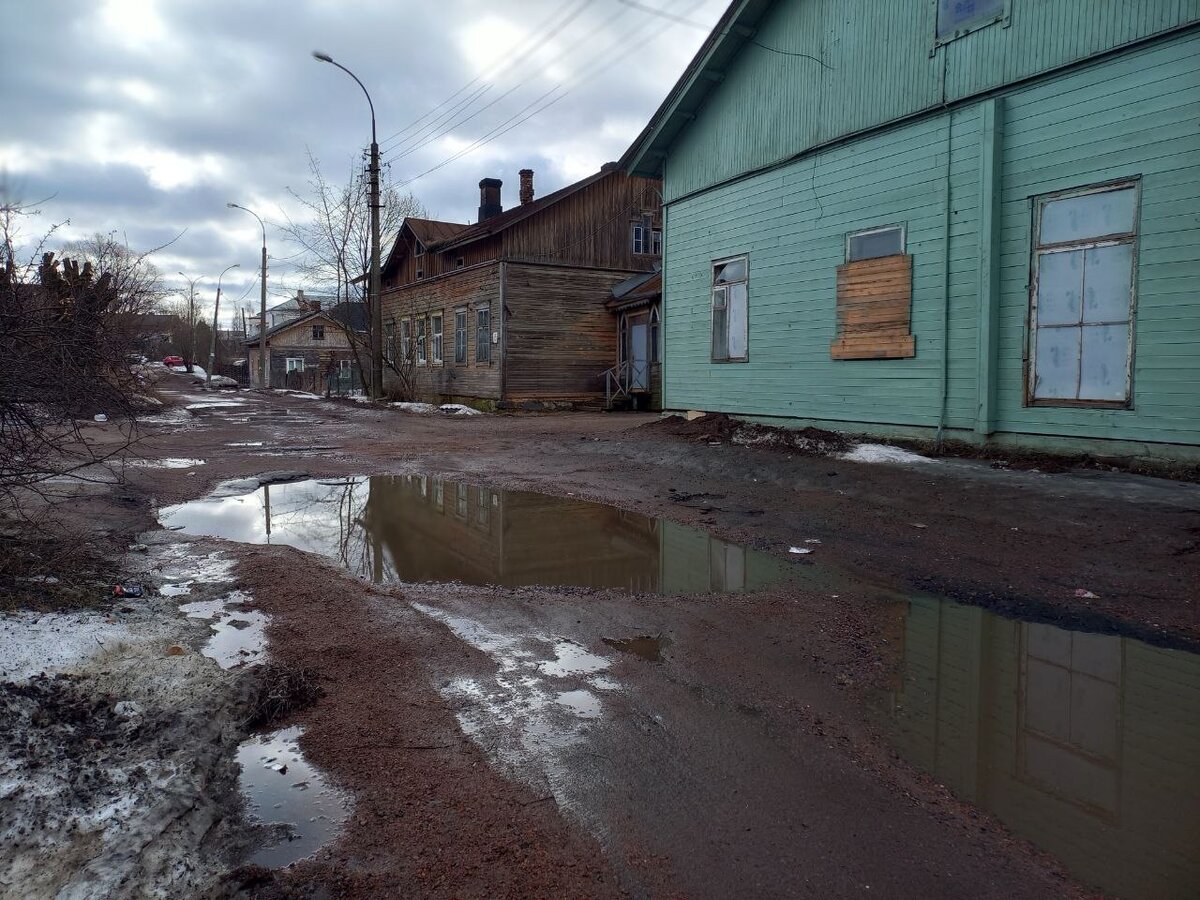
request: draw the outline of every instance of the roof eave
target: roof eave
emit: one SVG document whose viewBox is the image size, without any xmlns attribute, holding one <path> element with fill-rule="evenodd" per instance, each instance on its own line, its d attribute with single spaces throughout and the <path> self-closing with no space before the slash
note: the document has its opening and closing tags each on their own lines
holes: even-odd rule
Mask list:
<svg viewBox="0 0 1200 900">
<path fill-rule="evenodd" d="M 668 95 L 619 162 L 621 169 L 630 175 L 654 178 L 663 178 L 663 164 L 670 145 L 696 113 L 708 95 L 724 77 L 725 67 L 753 34 L 754 29 L 774 0 L 742 0 L 731 4 Z"/>
</svg>

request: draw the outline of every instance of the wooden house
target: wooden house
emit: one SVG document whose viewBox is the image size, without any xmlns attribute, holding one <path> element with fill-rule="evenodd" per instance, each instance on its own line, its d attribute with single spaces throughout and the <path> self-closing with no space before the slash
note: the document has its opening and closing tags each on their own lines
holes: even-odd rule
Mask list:
<svg viewBox="0 0 1200 900">
<path fill-rule="evenodd" d="M 315 304 L 294 318 L 286 318 L 266 332 L 270 386 L 321 393 L 332 392 L 342 394 L 361 388 L 360 366 L 367 361 L 367 320 L 364 304 L 344 302 L 328 308 Z M 251 378 L 257 387 L 261 377 L 260 337 L 256 334 L 246 341 Z"/>
<path fill-rule="evenodd" d="M 660 269 L 650 272 L 640 273 L 615 286 L 606 306 L 617 318 L 617 366 L 606 378 L 606 407 L 628 406 L 639 409 L 661 410 L 662 391 L 660 353 L 662 277 Z"/>
<path fill-rule="evenodd" d="M 596 174 L 535 200 L 532 170 L 521 170 L 520 204 L 503 210 L 500 179 L 482 179 L 478 222 L 472 225 L 410 218 L 404 222 L 382 270 L 386 388 L 395 393 L 493 408 L 602 404 L 607 378 L 618 363 L 618 318 L 606 306 L 614 286 L 635 274 L 652 271 L 660 260 L 662 239 L 659 182 L 626 175 L 611 163 Z"/>
<path fill-rule="evenodd" d="M 667 237 L 663 268 L 663 393 L 667 409 L 717 411 L 787 424 L 1035 449 L 1200 460 L 1200 131 L 1195 127 L 1200 84 L 1200 3 L 1195 0 L 995 0 L 855 3 L 850 15 L 845 0 L 735 0 L 621 163 L 631 175 L 662 179 Z"/>
</svg>

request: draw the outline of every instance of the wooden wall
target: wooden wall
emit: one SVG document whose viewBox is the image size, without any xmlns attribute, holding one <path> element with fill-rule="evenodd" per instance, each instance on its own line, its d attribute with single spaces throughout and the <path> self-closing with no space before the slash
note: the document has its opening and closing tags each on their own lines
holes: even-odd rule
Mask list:
<svg viewBox="0 0 1200 900">
<path fill-rule="evenodd" d="M 615 364 L 617 349 L 617 317 L 604 307 L 614 285 L 629 276 L 626 272 L 544 265 L 507 263 L 506 304 L 509 310 L 505 335 L 505 396 L 509 399 L 587 399 L 604 396 L 603 372 Z"/>
<path fill-rule="evenodd" d="M 386 291 L 383 296 L 383 315 L 385 326 L 395 324 L 396 352 L 400 352 L 401 322 L 440 312 L 443 316 L 443 362 L 437 365 L 432 361 L 416 368 L 418 393 L 431 399 L 446 397 L 470 397 L 495 400 L 501 397 L 501 344 L 492 344 L 491 362 L 476 362 L 475 310 L 484 306 L 491 310 L 492 331 L 499 331 L 500 263 L 484 263 L 467 269 Z M 467 358 L 465 365 L 454 363 L 454 311 L 465 307 L 468 311 Z M 385 386 L 396 388 L 395 375 L 385 375 Z"/>
</svg>

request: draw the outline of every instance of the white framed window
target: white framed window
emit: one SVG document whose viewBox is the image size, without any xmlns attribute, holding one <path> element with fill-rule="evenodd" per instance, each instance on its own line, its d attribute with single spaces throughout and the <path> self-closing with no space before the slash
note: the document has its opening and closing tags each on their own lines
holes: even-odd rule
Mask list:
<svg viewBox="0 0 1200 900">
<path fill-rule="evenodd" d="M 738 256 L 713 263 L 712 289 L 712 360 L 718 362 L 746 361 L 748 357 L 748 256 Z"/>
<path fill-rule="evenodd" d="M 431 324 L 430 328 L 431 338 L 431 354 L 433 362 L 439 364 L 443 362 L 443 316 L 440 312 L 432 315 L 430 320 Z"/>
<path fill-rule="evenodd" d="M 411 321 L 405 317 L 400 324 L 400 345 L 401 359 L 406 362 L 410 361 L 412 357 L 411 338 Z"/>
<path fill-rule="evenodd" d="M 396 330 L 395 321 L 387 323 L 384 333 L 385 338 L 384 353 L 386 362 L 390 364 L 394 364 L 396 359 Z"/>
<path fill-rule="evenodd" d="M 847 233 L 845 262 L 852 262 L 904 254 L 906 250 L 906 238 L 904 225 L 888 225 Z"/>
<path fill-rule="evenodd" d="M 491 362 L 491 338 L 490 307 L 476 309 L 475 362 Z"/>
<path fill-rule="evenodd" d="M 418 365 L 424 365 L 427 361 L 426 330 L 426 320 L 424 316 L 415 319 L 415 331 L 416 361 Z"/>
<path fill-rule="evenodd" d="M 288 357 L 285 362 L 286 369 L 286 373 L 291 373 L 293 372 L 304 373 L 304 359 Z"/>
<path fill-rule="evenodd" d="M 339 366 L 342 377 L 349 377 L 352 370 L 352 361 L 349 359 L 343 359 L 339 361 Z M 393 352 L 394 350 L 394 342 L 393 344 Z"/>
<path fill-rule="evenodd" d="M 662 229 L 651 229 L 651 247 L 650 252 L 654 255 L 662 255 Z"/>
<path fill-rule="evenodd" d="M 455 309 L 454 342 L 454 362 L 460 365 L 467 364 L 468 322 L 468 309 Z"/>
<path fill-rule="evenodd" d="M 632 252 L 635 254 L 645 254 L 649 252 L 649 242 L 646 227 L 641 223 L 633 223 L 631 227 L 631 234 Z"/>
<path fill-rule="evenodd" d="M 944 44 L 984 27 L 1008 19 L 1010 0 L 937 0 L 937 8 L 935 44 Z"/>
<path fill-rule="evenodd" d="M 1125 407 L 1131 403 L 1131 374 L 1134 346 L 1137 240 L 1140 181 L 1132 180 L 1035 197 L 1031 270 L 1027 402 L 1032 405 Z"/>
</svg>

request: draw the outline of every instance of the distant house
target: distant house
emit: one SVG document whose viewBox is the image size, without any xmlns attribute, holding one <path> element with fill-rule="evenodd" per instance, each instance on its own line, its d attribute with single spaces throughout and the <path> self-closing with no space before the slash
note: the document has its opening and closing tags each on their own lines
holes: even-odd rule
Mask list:
<svg viewBox="0 0 1200 900">
<path fill-rule="evenodd" d="M 286 318 L 267 332 L 266 339 L 269 362 L 270 386 L 322 393 L 329 391 L 344 393 L 361 388 L 360 368 L 367 352 L 367 319 L 364 304 L 344 302 L 325 309 L 312 309 L 294 318 Z M 261 377 L 260 338 L 257 334 L 246 341 L 247 357 L 252 384 L 259 385 Z"/>
<path fill-rule="evenodd" d="M 1200 453 L 1200 137 L 1196 126 L 1200 81 L 1200 6 L 1195 2 L 1020 0 L 855 3 L 851 15 L 844 0 L 734 1 L 621 164 L 630 175 L 662 180 L 667 229 L 663 276 L 663 394 L 666 408 L 705 410 L 886 435 L 957 439 L 979 444 L 1195 459 Z"/>
<path fill-rule="evenodd" d="M 640 273 L 614 286 L 606 306 L 617 318 L 617 366 L 606 382 L 606 405 L 610 408 L 626 405 L 641 409 L 660 410 L 662 401 L 662 389 L 660 357 L 662 278 L 661 270 Z"/>
<path fill-rule="evenodd" d="M 302 288 L 292 297 L 267 309 L 268 328 L 275 328 L 286 322 L 295 320 L 312 312 L 331 307 L 338 301 L 330 295 L 319 295 L 307 294 Z M 257 333 L 260 314 L 247 317 L 251 333 Z"/>
<path fill-rule="evenodd" d="M 662 230 L 658 181 L 627 176 L 611 163 L 596 174 L 535 200 L 532 170 L 521 170 L 520 204 L 506 211 L 501 206 L 501 180 L 488 178 L 480 182 L 479 223 L 472 225 L 410 218 L 405 221 L 382 269 L 382 286 L 386 365 L 385 385 L 389 390 L 486 406 L 603 403 L 609 371 L 617 367 L 617 318 L 606 306 L 613 287 L 637 273 L 653 271 L 660 257 Z"/>
</svg>

